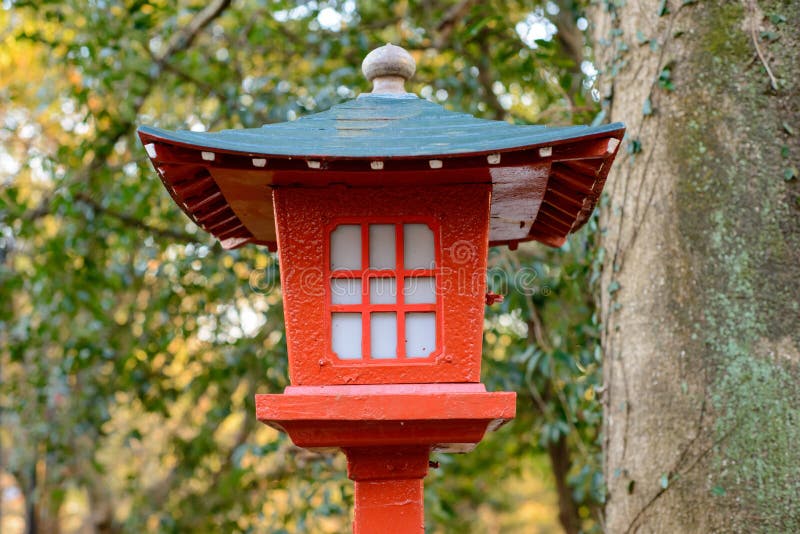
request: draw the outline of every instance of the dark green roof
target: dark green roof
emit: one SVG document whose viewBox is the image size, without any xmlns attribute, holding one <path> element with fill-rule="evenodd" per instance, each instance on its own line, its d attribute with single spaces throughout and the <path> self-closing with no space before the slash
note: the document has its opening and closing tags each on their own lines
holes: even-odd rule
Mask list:
<svg viewBox="0 0 800 534">
<path fill-rule="evenodd" d="M 225 130 L 217 132 L 170 131 L 146 126 L 138 128 L 141 133 L 179 144 L 244 154 L 333 158 L 366 158 L 419 157 L 482 153 L 553 144 L 622 130 L 624 125 L 617 123 L 595 127 L 580 126 L 558 127 L 512 125 L 506 122 L 478 119 L 468 114 L 448 111 L 443 107 L 412 95 L 381 95 L 363 94 L 359 98 L 334 106 L 328 110 L 289 122 L 266 125 L 260 128 Z"/>
</svg>

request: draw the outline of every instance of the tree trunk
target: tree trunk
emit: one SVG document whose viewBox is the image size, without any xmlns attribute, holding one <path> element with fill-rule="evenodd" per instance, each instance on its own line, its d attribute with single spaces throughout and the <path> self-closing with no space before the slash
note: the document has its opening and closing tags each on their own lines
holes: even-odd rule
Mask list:
<svg viewBox="0 0 800 534">
<path fill-rule="evenodd" d="M 28 480 L 21 484 L 25 497 L 26 534 L 59 534 L 61 530 L 59 515 L 60 505 L 52 501 L 46 482 L 46 462 L 40 458 L 37 462 L 33 463 L 29 471 L 29 476 L 18 480 Z"/>
<path fill-rule="evenodd" d="M 607 187 L 610 202 L 602 215 L 604 259 L 600 306 L 604 325 L 605 383 L 605 472 L 607 484 L 606 531 L 612 533 L 800 532 L 800 319 L 800 143 L 800 2 L 701 2 L 646 0 L 631 2 L 604 0 L 592 14 L 604 98 L 609 119 L 628 123 L 628 135 Z"/>
<path fill-rule="evenodd" d="M 562 435 L 556 442 L 548 444 L 547 448 L 555 480 L 558 495 L 559 511 L 559 520 L 564 530 L 565 534 L 578 534 L 580 531 L 580 517 L 578 513 L 578 508 L 574 500 L 572 493 L 572 488 L 568 485 L 567 480 L 571 465 L 570 452 L 568 448 L 566 437 Z"/>
</svg>

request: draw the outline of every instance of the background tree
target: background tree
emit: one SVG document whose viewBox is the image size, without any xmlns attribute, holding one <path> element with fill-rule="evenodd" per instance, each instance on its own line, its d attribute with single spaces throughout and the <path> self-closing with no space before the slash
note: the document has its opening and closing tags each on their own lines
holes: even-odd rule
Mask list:
<svg viewBox="0 0 800 534">
<path fill-rule="evenodd" d="M 591 121 L 596 111 L 583 70 L 586 21 L 575 2 L 425 1 L 414 2 L 292 1 L 4 1 L 0 10 L 0 99 L 3 103 L 0 130 L 0 383 L 0 456 L 3 480 L 22 493 L 26 532 L 339 532 L 346 528 L 352 496 L 341 457 L 305 453 L 254 419 L 253 393 L 281 391 L 288 382 L 276 257 L 254 246 L 227 252 L 189 223 L 164 192 L 133 133 L 137 123 L 200 130 L 258 126 L 325 109 L 368 88 L 359 67 L 366 52 L 388 41 L 405 44 L 420 65 L 411 88 L 423 97 L 483 117 L 521 122 L 580 123 Z M 543 465 L 551 465 L 559 520 L 568 533 L 597 528 L 603 494 L 598 438 L 600 411 L 594 395 L 599 382 L 598 324 L 586 279 L 598 273 L 591 232 L 583 232 L 558 251 L 527 244 L 516 253 L 493 251 L 490 283 L 509 299 L 487 312 L 485 382 L 521 393 L 518 419 L 467 457 L 441 456 L 442 468 L 432 471 L 427 506 L 431 531 L 530 530 L 531 509 L 510 480 L 526 480 Z"/>
<path fill-rule="evenodd" d="M 605 360 L 605 472 L 608 485 L 607 526 L 608 532 L 800 532 L 799 438 L 800 364 L 800 191 L 798 183 L 800 108 L 800 4 L 782 1 L 700 2 L 652 0 L 633 3 L 606 1 L 599 3 L 594 14 L 605 111 L 613 119 L 628 122 L 627 152 L 609 186 L 610 203 L 601 223 L 603 266 L 602 317 Z"/>
</svg>

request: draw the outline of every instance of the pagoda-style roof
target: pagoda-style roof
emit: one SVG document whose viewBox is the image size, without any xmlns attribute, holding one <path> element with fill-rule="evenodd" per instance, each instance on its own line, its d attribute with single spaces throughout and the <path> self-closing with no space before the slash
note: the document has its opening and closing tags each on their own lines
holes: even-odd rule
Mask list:
<svg viewBox="0 0 800 534">
<path fill-rule="evenodd" d="M 579 126 L 557 127 L 514 125 L 501 121 L 481 120 L 467 114 L 454 112 L 408 93 L 396 94 L 366 94 L 322 112 L 292 121 L 255 128 L 213 132 L 171 131 L 144 126 L 137 131 L 161 179 L 177 203 L 196 224 L 217 237 L 225 248 L 234 248 L 250 242 L 275 247 L 276 241 L 270 188 L 301 185 L 398 186 L 410 184 L 489 183 L 493 184 L 490 230 L 491 244 L 514 244 L 533 239 L 556 247 L 586 222 L 597 201 L 625 129 L 621 123 L 593 127 Z"/>
<path fill-rule="evenodd" d="M 368 158 L 372 159 L 453 156 L 468 154 L 483 154 L 541 146 L 621 131 L 625 127 L 620 123 L 595 127 L 578 126 L 554 127 L 530 125 L 513 125 L 506 122 L 480 119 L 468 114 L 449 111 L 441 106 L 410 94 L 400 96 L 363 94 L 359 98 L 334 106 L 328 110 L 288 122 L 266 125 L 260 128 L 226 130 L 215 132 L 171 131 L 143 126 L 139 132 L 167 142 L 250 155 L 310 157 L 325 159 L 352 158 Z"/>
</svg>

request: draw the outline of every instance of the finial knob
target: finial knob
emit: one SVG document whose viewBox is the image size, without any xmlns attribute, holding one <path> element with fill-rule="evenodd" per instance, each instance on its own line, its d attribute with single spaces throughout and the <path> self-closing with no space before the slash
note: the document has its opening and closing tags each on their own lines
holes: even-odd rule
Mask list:
<svg viewBox="0 0 800 534">
<path fill-rule="evenodd" d="M 413 57 L 403 48 L 389 43 L 372 51 L 365 57 L 362 63 L 362 72 L 368 80 L 373 82 L 373 88 L 372 93 L 379 94 L 405 94 L 404 82 L 414 75 L 416 67 Z"/>
</svg>

